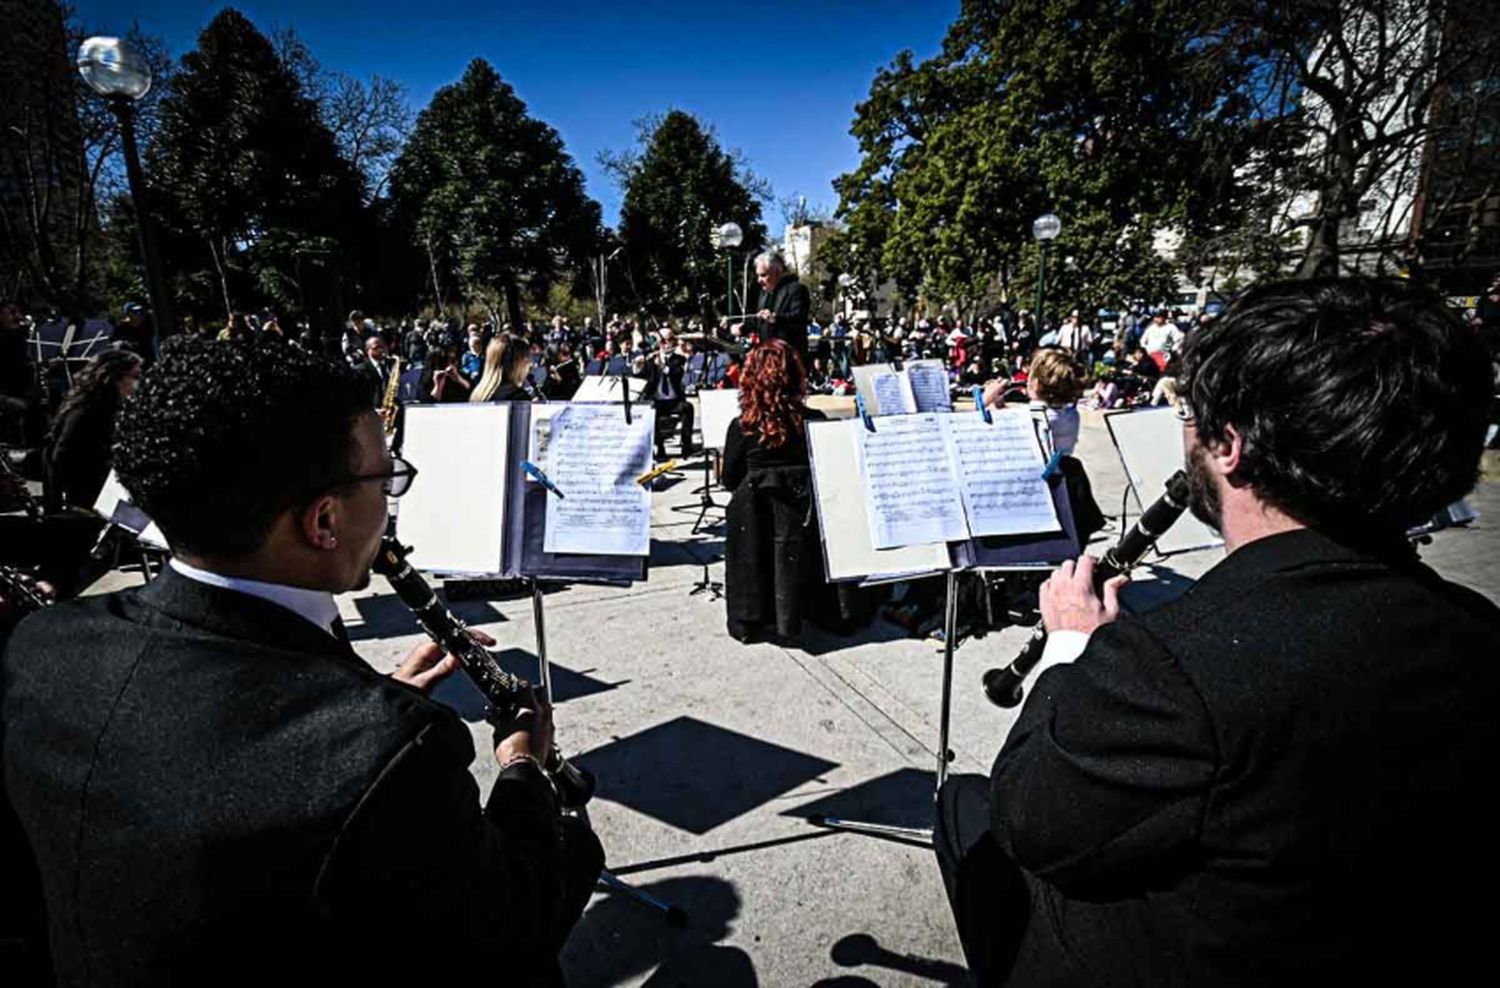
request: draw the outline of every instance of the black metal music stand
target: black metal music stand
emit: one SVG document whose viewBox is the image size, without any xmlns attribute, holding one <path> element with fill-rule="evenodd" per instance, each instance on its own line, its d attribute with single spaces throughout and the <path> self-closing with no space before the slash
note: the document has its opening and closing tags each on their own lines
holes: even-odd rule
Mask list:
<svg viewBox="0 0 1500 988">
<path fill-rule="evenodd" d="M 690 534 L 696 535 L 717 523 L 705 524 L 709 510 L 725 510 L 728 506 L 717 503 L 712 496 L 713 481 L 712 476 L 712 467 L 715 451 L 705 447 L 703 451 L 703 468 L 704 478 L 703 485 L 690 493 L 700 494 L 699 500 L 696 504 L 677 505 L 670 509 L 675 512 L 690 513 L 697 510 L 698 515 Z"/>
<path fill-rule="evenodd" d="M 682 908 L 637 889 L 604 870 L 598 878 L 599 885 L 612 891 L 617 892 L 662 914 L 663 921 L 672 926 L 686 926 L 689 915 Z M 553 695 L 549 661 L 546 646 L 544 608 L 544 595 L 539 581 L 533 577 L 528 579 L 531 586 L 536 647 L 542 696 L 548 704 L 552 704 Z M 586 820 L 586 812 L 581 808 L 578 812 Z"/>
<path fill-rule="evenodd" d="M 947 572 L 944 630 L 943 658 L 938 755 L 934 801 L 947 778 L 949 766 L 955 755 L 949 748 L 953 662 L 957 633 L 957 581 L 959 570 L 953 569 Z M 815 826 L 933 845 L 934 829 L 907 827 L 824 816 L 814 816 L 807 818 L 809 823 Z"/>
</svg>

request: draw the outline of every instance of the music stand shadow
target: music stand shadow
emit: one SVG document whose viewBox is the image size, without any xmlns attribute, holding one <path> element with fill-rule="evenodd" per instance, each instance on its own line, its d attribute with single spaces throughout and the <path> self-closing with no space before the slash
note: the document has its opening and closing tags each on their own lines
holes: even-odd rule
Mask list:
<svg viewBox="0 0 1500 988">
<path fill-rule="evenodd" d="M 830 957 L 840 967 L 876 966 L 903 973 L 954 988 L 963 988 L 974 984 L 966 968 L 952 962 L 913 955 L 903 955 L 882 947 L 874 937 L 864 933 L 845 935 L 834 944 L 830 951 Z"/>
<path fill-rule="evenodd" d="M 868 780 L 852 787 L 834 791 L 815 800 L 784 811 L 779 815 L 804 819 L 832 817 L 864 820 L 890 826 L 917 828 L 932 827 L 934 815 L 933 800 L 934 772 L 911 768 L 905 768 Z"/>
<path fill-rule="evenodd" d="M 362 622 L 347 629 L 351 642 L 402 636 L 416 633 L 420 628 L 411 610 L 393 593 L 355 599 L 354 604 Z M 508 619 L 491 605 L 483 601 L 457 601 L 448 605 L 455 615 L 469 625 L 480 625 L 504 622 Z"/>
<path fill-rule="evenodd" d="M 641 892 L 682 905 L 692 918 L 685 928 L 670 929 L 627 897 L 605 892 L 586 910 L 562 951 L 561 962 L 570 984 L 619 984 L 657 968 L 643 984 L 647 986 L 712 985 L 716 988 L 754 988 L 760 984 L 750 957 L 742 948 L 718 943 L 732 932 L 731 924 L 741 913 L 741 897 L 732 884 L 716 877 L 690 876 L 660 880 L 640 887 Z"/>
<path fill-rule="evenodd" d="M 1122 607 L 1132 614 L 1145 613 L 1179 598 L 1196 584 L 1196 580 L 1158 563 L 1154 563 L 1141 567 L 1152 575 L 1152 580 L 1135 580 L 1121 591 Z"/>
<path fill-rule="evenodd" d="M 675 827 L 699 836 L 836 768 L 837 764 L 688 717 L 680 717 L 603 746 L 573 759 L 575 764 L 594 773 L 600 784 L 596 796 L 616 802 Z"/>
</svg>

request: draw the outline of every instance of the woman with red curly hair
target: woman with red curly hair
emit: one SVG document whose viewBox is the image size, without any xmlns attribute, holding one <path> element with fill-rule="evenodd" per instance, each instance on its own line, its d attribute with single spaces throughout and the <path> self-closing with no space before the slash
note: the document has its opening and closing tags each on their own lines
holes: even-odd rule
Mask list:
<svg viewBox="0 0 1500 988">
<path fill-rule="evenodd" d="M 800 634 L 805 600 L 823 582 L 817 523 L 812 505 L 811 482 L 804 423 L 824 416 L 804 406 L 806 377 L 799 355 L 785 342 L 775 339 L 760 343 L 746 358 L 739 381 L 741 414 L 731 424 L 725 439 L 721 482 L 733 495 L 726 514 L 725 583 L 728 632 L 745 643 L 771 638 L 794 639 Z"/>
</svg>

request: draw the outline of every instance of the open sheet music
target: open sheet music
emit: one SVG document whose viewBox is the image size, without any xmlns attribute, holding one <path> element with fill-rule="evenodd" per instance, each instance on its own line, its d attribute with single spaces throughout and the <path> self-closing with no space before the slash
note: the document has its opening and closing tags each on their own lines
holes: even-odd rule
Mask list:
<svg viewBox="0 0 1500 988">
<path fill-rule="evenodd" d="M 952 407 L 947 372 L 941 361 L 929 359 L 909 362 L 899 371 L 889 367 L 874 368 L 868 374 L 870 393 L 867 397 L 874 414 L 883 416 L 938 411 L 951 411 Z"/>
<path fill-rule="evenodd" d="M 951 466 L 958 479 L 971 535 L 978 537 L 1059 531 L 1060 525 L 1047 482 L 1040 477 L 1046 466 L 1031 415 L 1025 410 L 995 410 L 988 424 L 980 414 L 954 414 L 938 416 Z"/>
<path fill-rule="evenodd" d="M 959 489 L 949 458 L 944 453 L 944 434 L 935 413 L 882 417 L 875 432 L 865 428 L 860 420 L 850 420 L 849 426 L 858 431 L 861 473 L 864 477 L 871 537 L 874 547 L 882 549 L 923 543 L 957 541 L 968 537 Z"/>
<path fill-rule="evenodd" d="M 547 450 L 547 473 L 564 495 L 547 497 L 545 551 L 555 553 L 591 553 L 603 555 L 645 555 L 649 553 L 650 493 L 634 479 L 650 468 L 655 415 L 639 415 L 627 424 L 617 408 L 606 406 L 571 405 L 550 416 Z"/>
</svg>

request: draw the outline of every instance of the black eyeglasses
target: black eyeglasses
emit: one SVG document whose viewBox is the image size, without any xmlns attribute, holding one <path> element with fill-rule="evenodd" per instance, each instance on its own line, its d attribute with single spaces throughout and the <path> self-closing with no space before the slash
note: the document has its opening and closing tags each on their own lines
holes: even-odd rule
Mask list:
<svg viewBox="0 0 1500 988">
<path fill-rule="evenodd" d="M 383 480 L 383 493 L 387 496 L 399 498 L 410 489 L 411 484 L 418 472 L 416 468 L 399 456 L 392 456 L 392 470 L 387 472 L 350 476 L 340 483 L 345 484 L 373 480 Z"/>
</svg>

